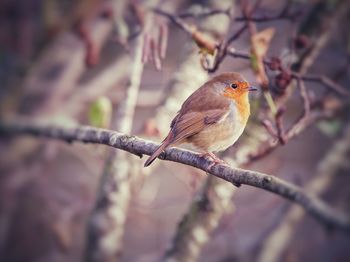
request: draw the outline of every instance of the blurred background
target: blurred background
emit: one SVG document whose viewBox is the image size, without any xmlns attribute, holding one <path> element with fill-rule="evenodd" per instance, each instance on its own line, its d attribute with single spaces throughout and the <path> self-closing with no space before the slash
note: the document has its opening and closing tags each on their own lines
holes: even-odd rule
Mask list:
<svg viewBox="0 0 350 262">
<path fill-rule="evenodd" d="M 66 127 L 81 124 L 111 129 L 160 142 L 168 132 L 170 123 L 184 100 L 209 78 L 221 72 L 238 71 L 262 91 L 252 95 L 252 113 L 246 132 L 235 145 L 222 155 L 230 163 L 276 176 L 302 187 L 306 192 L 317 195 L 335 208 L 350 215 L 350 161 L 349 96 L 344 95 L 349 89 L 350 36 L 349 31 L 349 0 L 284 1 L 270 0 L 255 1 L 129 0 L 71 0 L 1 0 L 0 5 L 0 116 L 2 120 L 24 119 L 41 123 L 52 123 Z M 237 189 L 230 184 L 207 176 L 204 172 L 176 163 L 158 160 L 148 169 L 143 168 L 144 159 L 99 145 L 71 144 L 53 140 L 24 137 L 5 139 L 0 138 L 0 261 L 85 261 L 84 257 L 95 254 L 95 261 L 159 261 L 173 258 L 179 261 L 350 261 L 350 241 L 348 233 L 325 227 L 296 205 L 274 194 L 244 185 Z M 226 56 L 216 69 L 210 70 L 218 51 L 214 55 L 205 43 L 223 43 L 242 30 L 230 44 L 235 51 L 250 54 L 250 59 Z M 303 81 L 311 111 L 305 114 L 305 97 L 302 89 L 291 80 L 291 71 L 304 75 L 326 77 L 344 89 L 343 93 L 318 81 Z M 276 69 L 270 64 L 259 70 L 259 62 L 263 56 L 275 59 L 284 69 Z M 280 134 L 293 128 L 298 123 L 296 134 L 284 137 Z M 283 115 L 283 128 L 279 127 L 280 120 L 273 118 L 276 111 Z M 103 194 L 109 195 L 106 207 L 100 203 Z M 322 116 L 311 121 L 302 117 L 309 117 L 316 112 Z M 198 33 L 205 35 L 204 46 L 198 37 Z M 107 239 L 105 244 L 96 245 L 100 239 Z M 262 153 L 273 142 L 273 149 Z M 264 90 L 264 73 L 268 83 Z M 254 41 L 257 34 L 262 41 Z"/>
</svg>

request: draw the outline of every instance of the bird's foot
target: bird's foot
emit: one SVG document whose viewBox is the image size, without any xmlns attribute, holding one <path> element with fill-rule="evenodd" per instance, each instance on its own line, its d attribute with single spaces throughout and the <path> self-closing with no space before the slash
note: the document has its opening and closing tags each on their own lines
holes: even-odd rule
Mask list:
<svg viewBox="0 0 350 262">
<path fill-rule="evenodd" d="M 226 164 L 227 166 L 227 163 L 223 160 L 217 157 L 214 153 L 210 152 L 205 152 L 200 155 L 200 156 L 206 158 L 210 158 L 213 162 L 209 165 L 208 169 L 210 169 L 214 166 L 218 164 Z"/>
</svg>

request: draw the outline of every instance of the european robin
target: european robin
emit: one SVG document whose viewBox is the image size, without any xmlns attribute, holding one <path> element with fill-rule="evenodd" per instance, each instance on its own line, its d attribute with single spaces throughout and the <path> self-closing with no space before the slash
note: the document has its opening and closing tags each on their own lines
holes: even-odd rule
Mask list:
<svg viewBox="0 0 350 262">
<path fill-rule="evenodd" d="M 145 167 L 150 165 L 159 155 L 162 151 L 171 146 L 189 143 L 205 156 L 209 156 L 217 163 L 222 161 L 215 156 L 213 152 L 223 151 L 236 142 L 243 132 L 248 120 L 250 113 L 250 107 L 248 93 L 257 89 L 250 86 L 240 73 L 230 72 L 228 73 L 223 73 L 213 78 L 204 84 L 187 98 L 180 110 L 173 120 L 170 126 L 171 129 L 167 136 L 156 150 L 147 160 L 144 165 Z"/>
</svg>

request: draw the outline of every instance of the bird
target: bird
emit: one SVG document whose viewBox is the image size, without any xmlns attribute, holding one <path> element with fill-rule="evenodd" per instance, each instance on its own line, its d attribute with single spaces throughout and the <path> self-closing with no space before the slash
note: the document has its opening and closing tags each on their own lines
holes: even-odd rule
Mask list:
<svg viewBox="0 0 350 262">
<path fill-rule="evenodd" d="M 209 157 L 213 159 L 214 164 L 224 162 L 213 153 L 225 150 L 236 142 L 243 132 L 246 126 L 250 113 L 249 92 L 258 90 L 251 86 L 245 78 L 240 74 L 236 72 L 225 72 L 214 77 L 202 85 L 187 98 L 174 118 L 171 123 L 169 133 L 160 145 L 146 161 L 144 165 L 146 167 L 150 165 L 163 151 L 169 147 L 184 144 L 190 144 L 204 157 Z"/>
</svg>

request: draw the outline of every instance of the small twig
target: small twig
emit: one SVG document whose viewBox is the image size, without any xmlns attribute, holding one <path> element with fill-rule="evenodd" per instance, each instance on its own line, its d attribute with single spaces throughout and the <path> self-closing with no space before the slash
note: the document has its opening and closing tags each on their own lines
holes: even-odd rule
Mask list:
<svg viewBox="0 0 350 262">
<path fill-rule="evenodd" d="M 283 120 L 283 116 L 285 112 L 285 108 L 283 107 L 282 107 L 278 109 L 275 115 L 275 124 L 276 128 L 275 129 L 271 121 L 267 119 L 262 120 L 262 124 L 271 135 L 273 137 L 277 138 L 280 144 L 285 145 L 287 141 L 286 138 L 284 125 Z"/>
<path fill-rule="evenodd" d="M 277 137 L 278 135 L 276 130 L 275 127 L 274 127 L 272 122 L 268 119 L 265 119 L 261 121 L 261 123 L 272 137 Z"/>
<path fill-rule="evenodd" d="M 263 15 L 255 17 L 251 16 L 251 17 L 244 16 L 234 18 L 234 21 L 239 22 L 244 22 L 249 21 L 258 23 L 269 22 L 279 20 L 288 20 L 292 22 L 293 21 L 299 16 L 303 13 L 300 11 L 296 11 L 292 13 L 290 13 L 284 10 L 278 14 L 273 16 L 265 15 Z"/>
<path fill-rule="evenodd" d="M 297 120 L 285 133 L 285 140 L 288 141 L 294 138 L 307 128 L 316 122 L 323 119 L 327 119 L 335 113 L 333 112 L 319 110 L 311 111 L 308 117 L 304 117 L 303 113 Z M 278 147 L 279 143 L 278 139 L 273 138 L 267 141 L 263 144 L 255 151 L 249 154 L 248 158 L 244 164 L 248 164 L 252 162 L 256 161 L 264 157 L 273 151 Z"/>
<path fill-rule="evenodd" d="M 293 21 L 302 14 L 301 10 L 293 12 L 290 11 L 291 5 L 291 1 L 286 1 L 286 4 L 278 14 L 272 16 L 270 15 L 252 16 L 248 17 L 244 15 L 239 17 L 235 17 L 233 21 L 240 22 L 244 22 L 249 21 L 261 23 L 259 22 L 266 22 L 278 20 L 286 20 Z M 230 17 L 232 12 L 230 8 L 225 10 L 215 9 L 207 9 L 196 12 L 191 12 L 191 11 L 179 13 L 178 16 L 183 19 L 191 18 L 196 19 L 201 19 L 216 15 L 222 14 L 226 15 Z M 259 7 L 260 3 L 258 0 L 252 11 L 255 11 Z"/>
<path fill-rule="evenodd" d="M 282 108 L 279 108 L 275 116 L 276 126 L 277 131 L 277 135 L 279 142 L 283 145 L 285 145 L 287 141 L 286 140 L 284 127 L 283 120 L 283 116 L 285 112 L 285 108 L 284 107 L 280 107 Z"/>
<path fill-rule="evenodd" d="M 348 97 L 350 97 L 350 90 L 345 89 L 344 87 L 333 81 L 333 80 L 326 76 L 322 75 L 302 74 L 300 74 L 293 72 L 292 75 L 294 78 L 298 78 L 305 81 L 312 82 L 317 82 L 322 84 L 340 95 Z"/>
<path fill-rule="evenodd" d="M 226 45 L 226 49 L 227 47 L 227 46 L 231 44 L 233 41 L 237 40 L 248 27 L 248 26 L 249 25 L 245 24 L 230 37 L 228 39 Z"/>
<path fill-rule="evenodd" d="M 153 10 L 156 14 L 161 15 L 166 17 L 174 24 L 180 28 L 184 31 L 190 34 L 192 34 L 193 31 L 191 26 L 190 26 L 177 16 L 171 14 L 163 10 L 158 8 L 154 8 Z"/>
<path fill-rule="evenodd" d="M 208 72 L 212 73 L 216 71 L 224 59 L 226 57 L 228 48 L 231 43 L 240 37 L 243 32 L 248 28 L 247 24 L 246 24 L 243 26 L 236 32 L 230 37 L 222 42 L 217 47 L 217 52 L 215 57 L 214 62 L 211 68 L 206 68 Z"/>
<path fill-rule="evenodd" d="M 76 29 L 77 33 L 84 43 L 86 47 L 86 49 L 85 62 L 87 66 L 92 66 L 96 65 L 99 61 L 100 51 L 100 47 L 96 45 L 92 38 L 90 33 L 86 25 L 86 21 L 80 20 L 76 25 Z"/>
<path fill-rule="evenodd" d="M 166 50 L 168 42 L 168 33 L 167 22 L 161 21 L 156 15 L 155 17 L 151 11 L 148 15 L 143 14 L 142 31 L 143 39 L 142 62 L 145 63 L 152 61 L 156 69 L 159 71 L 162 69 L 162 59 L 164 59 L 166 54 Z M 147 16 L 154 20 L 151 27 L 146 24 L 145 17 Z M 136 5 L 135 4 L 134 9 L 137 10 L 141 8 Z M 159 12 L 163 12 L 163 14 L 171 15 L 165 12 L 166 11 L 159 10 Z M 179 20 L 179 23 L 181 23 L 181 20 L 174 18 L 175 20 Z M 154 9 L 156 14 L 158 9 Z"/>
<path fill-rule="evenodd" d="M 210 16 L 218 15 L 222 14 L 226 15 L 230 17 L 231 15 L 231 8 L 229 8 L 225 10 L 217 9 L 209 9 L 203 10 L 199 12 L 182 12 L 177 16 L 183 19 L 189 18 L 200 19 L 206 18 Z"/>
<path fill-rule="evenodd" d="M 304 109 L 304 116 L 307 117 L 310 113 L 311 109 L 310 100 L 309 96 L 304 83 L 301 79 L 298 78 L 297 80 L 297 84 L 300 90 L 300 93 L 303 101 Z"/>
<path fill-rule="evenodd" d="M 249 60 L 251 60 L 251 57 L 249 53 L 245 52 L 236 51 L 234 48 L 229 48 L 227 51 L 228 55 L 229 55 L 235 58 L 239 58 Z M 264 62 L 266 64 L 270 63 L 269 62 L 269 61 L 265 59 Z"/>
<path fill-rule="evenodd" d="M 159 49 L 158 51 L 160 55 L 160 58 L 163 59 L 165 58 L 167 46 L 168 44 L 168 26 L 164 24 L 162 24 L 160 25 L 159 42 Z"/>
</svg>

